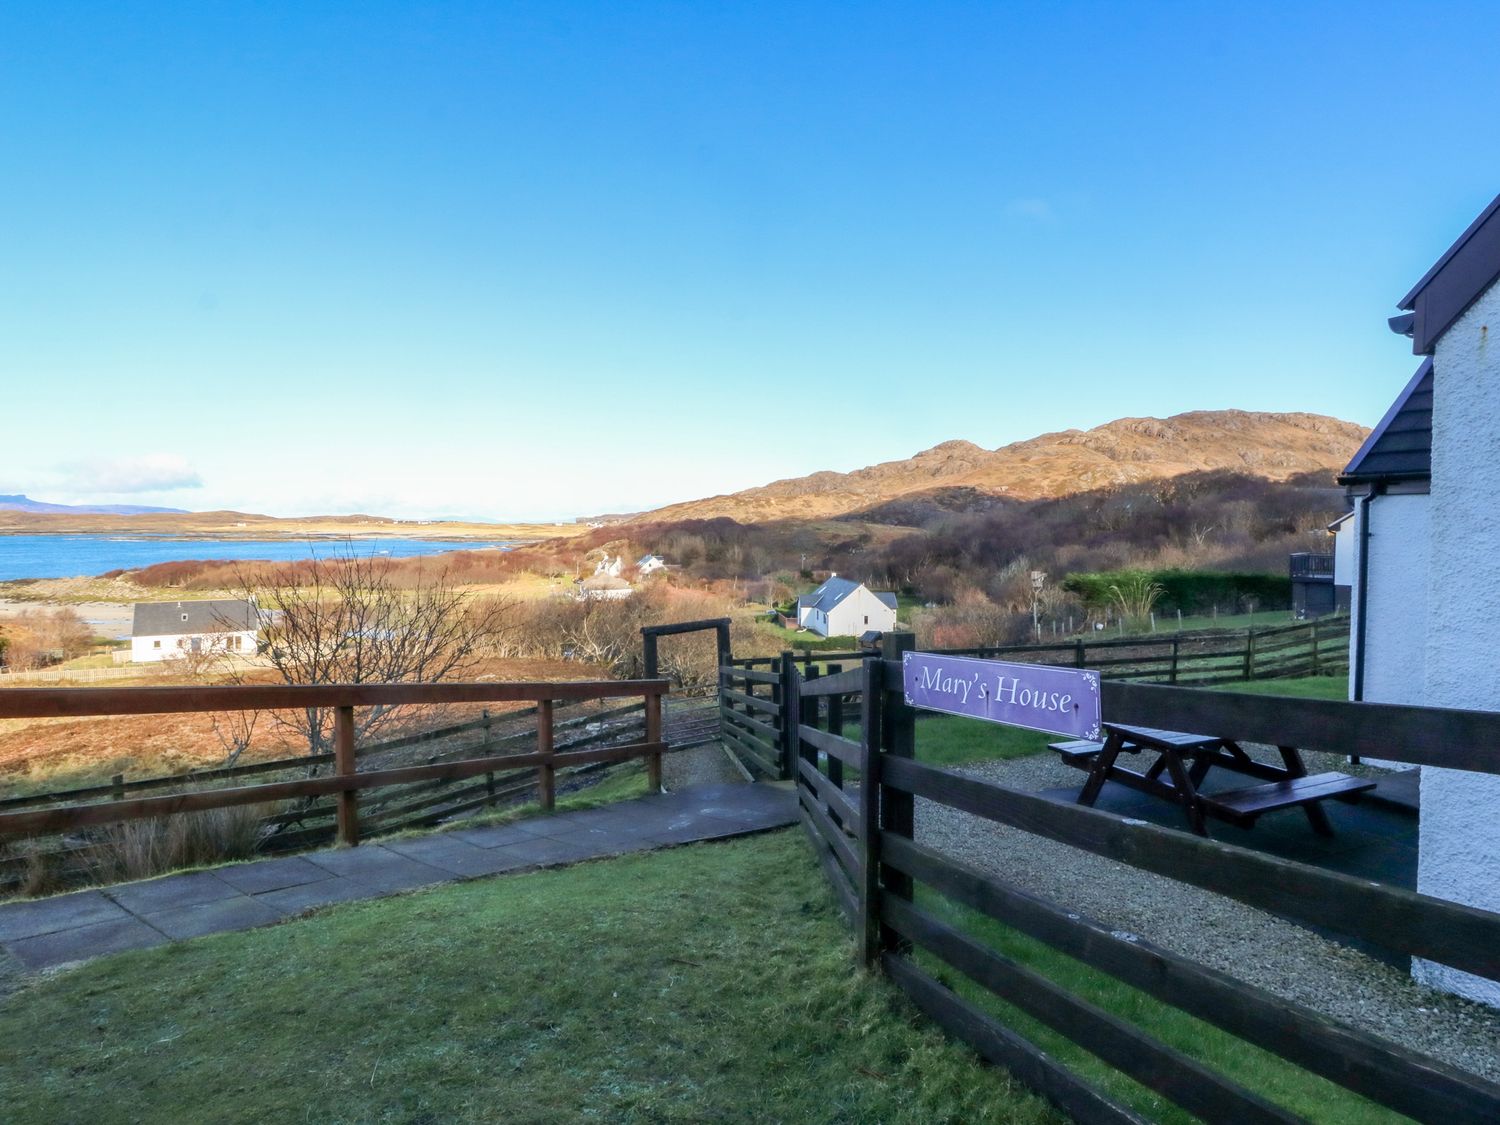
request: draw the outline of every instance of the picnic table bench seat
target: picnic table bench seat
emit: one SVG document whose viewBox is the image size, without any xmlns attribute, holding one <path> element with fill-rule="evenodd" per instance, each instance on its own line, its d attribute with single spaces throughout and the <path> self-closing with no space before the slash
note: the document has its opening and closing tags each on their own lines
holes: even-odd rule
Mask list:
<svg viewBox="0 0 1500 1125">
<path fill-rule="evenodd" d="M 1089 769 L 1094 759 L 1103 749 L 1104 743 L 1088 740 L 1073 740 L 1049 743 L 1049 749 L 1059 754 L 1063 762 L 1081 769 Z"/>
<path fill-rule="evenodd" d="M 1311 805 L 1329 798 L 1349 799 L 1375 787 L 1376 781 L 1335 772 L 1328 772 L 1265 783 L 1225 792 L 1200 795 L 1204 810 L 1214 816 L 1244 827 L 1250 827 L 1261 814 L 1278 809 Z"/>
</svg>

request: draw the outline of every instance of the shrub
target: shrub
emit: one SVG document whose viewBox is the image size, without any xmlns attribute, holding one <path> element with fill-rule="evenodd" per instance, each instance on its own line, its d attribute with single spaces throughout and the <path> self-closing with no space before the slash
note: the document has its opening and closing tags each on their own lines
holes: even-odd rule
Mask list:
<svg viewBox="0 0 1500 1125">
<path fill-rule="evenodd" d="M 145 878 L 181 868 L 249 858 L 255 853 L 262 829 L 262 819 L 275 810 L 262 806 L 239 805 L 143 820 L 127 821 L 108 826 L 95 841 L 95 855 L 100 881 L 113 882 Z"/>
<path fill-rule="evenodd" d="M 1290 608 L 1291 602 L 1291 582 L 1287 576 L 1266 573 L 1193 571 L 1171 569 L 1150 571 L 1112 571 L 1070 574 L 1063 582 L 1063 588 L 1076 595 L 1090 608 L 1120 608 L 1112 589 L 1141 581 L 1158 585 L 1161 592 L 1153 607 L 1161 612 L 1206 613 L 1214 607 L 1238 606 L 1254 599 L 1260 608 L 1270 610 Z"/>
</svg>

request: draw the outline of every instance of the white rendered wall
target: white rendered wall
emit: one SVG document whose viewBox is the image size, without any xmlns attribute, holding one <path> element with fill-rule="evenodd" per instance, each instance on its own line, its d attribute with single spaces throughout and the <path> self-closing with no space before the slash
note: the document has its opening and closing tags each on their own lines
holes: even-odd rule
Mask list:
<svg viewBox="0 0 1500 1125">
<path fill-rule="evenodd" d="M 1340 585 L 1354 587 L 1357 582 L 1357 560 L 1355 552 L 1357 517 L 1346 520 L 1340 524 L 1334 536 L 1334 580 L 1336 585 Z"/>
<path fill-rule="evenodd" d="M 1424 671 L 1428 622 L 1430 499 L 1429 495 L 1402 494 L 1377 496 L 1370 504 L 1369 525 L 1368 597 L 1370 614 L 1366 630 L 1363 699 L 1370 702 L 1421 705 L 1427 700 Z M 1360 606 L 1357 568 L 1349 568 L 1354 626 L 1351 630 L 1350 693 L 1352 699 Z M 1359 542 L 1363 505 L 1357 502 L 1354 517 L 1342 526 L 1351 529 L 1349 539 Z M 1367 764 L 1395 769 L 1413 768 L 1406 763 L 1365 758 Z"/>
<path fill-rule="evenodd" d="M 857 636 L 870 629 L 888 633 L 894 628 L 896 616 L 894 611 L 879 600 L 866 588 L 862 587 L 852 593 L 829 614 L 827 635 L 844 636 Z"/>
<path fill-rule="evenodd" d="M 191 647 L 195 634 L 132 637 L 131 662 L 158 662 L 193 655 Z M 223 652 L 233 651 L 241 655 L 252 656 L 257 652 L 257 634 L 253 631 L 237 632 L 220 632 L 196 635 L 200 643 L 200 653 Z M 231 647 L 232 638 L 239 638 L 238 647 Z"/>
<path fill-rule="evenodd" d="M 1434 401 L 1431 548 L 1426 667 L 1427 701 L 1430 705 L 1500 710 L 1500 670 L 1496 666 L 1495 630 L 1500 621 L 1500 551 L 1496 551 L 1496 506 L 1500 499 L 1500 455 L 1495 436 L 1496 419 L 1500 419 L 1500 285 L 1494 285 L 1438 341 L 1434 356 Z M 1500 912 L 1500 777 L 1424 766 L 1422 778 L 1418 891 Z M 1412 972 L 1421 980 L 1500 1007 L 1500 983 L 1417 959 Z"/>
</svg>

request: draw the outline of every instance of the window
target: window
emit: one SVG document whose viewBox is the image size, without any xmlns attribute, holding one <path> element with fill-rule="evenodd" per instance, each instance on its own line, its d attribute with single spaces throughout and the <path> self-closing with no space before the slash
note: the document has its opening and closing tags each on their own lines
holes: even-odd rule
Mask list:
<svg viewBox="0 0 1500 1125">
<path fill-rule="evenodd" d="M 869 624 L 869 620 L 868 615 L 864 615 L 864 624 L 867 625 Z"/>
<path fill-rule="evenodd" d="M 161 647 L 161 639 L 157 639 L 153 641 L 153 649 L 159 650 Z"/>
<path fill-rule="evenodd" d="M 181 614 L 181 619 L 183 622 L 187 622 L 190 616 L 186 613 Z"/>
</svg>

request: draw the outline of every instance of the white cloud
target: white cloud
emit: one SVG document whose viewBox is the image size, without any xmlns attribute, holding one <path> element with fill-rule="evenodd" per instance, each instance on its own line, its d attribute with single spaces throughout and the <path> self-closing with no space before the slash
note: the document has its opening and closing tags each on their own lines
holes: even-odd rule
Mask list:
<svg viewBox="0 0 1500 1125">
<path fill-rule="evenodd" d="M 58 467 L 61 478 L 57 487 L 62 491 L 81 494 L 129 494 L 201 487 L 203 482 L 197 470 L 182 455 L 167 453 L 153 453 L 133 457 L 88 459 L 64 464 Z"/>
</svg>

